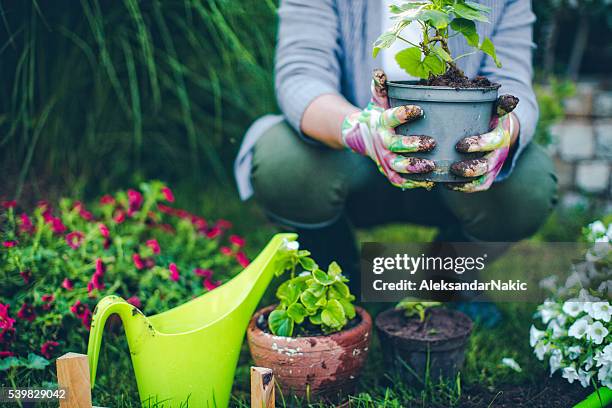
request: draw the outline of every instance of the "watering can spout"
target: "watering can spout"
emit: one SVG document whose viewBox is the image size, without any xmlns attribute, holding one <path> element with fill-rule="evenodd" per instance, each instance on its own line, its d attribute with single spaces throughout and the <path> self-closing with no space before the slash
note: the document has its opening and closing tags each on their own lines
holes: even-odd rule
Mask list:
<svg viewBox="0 0 612 408">
<path fill-rule="evenodd" d="M 121 318 L 127 338 L 130 351 L 133 354 L 137 354 L 144 343 L 148 341 L 156 332 L 148 319 L 141 311 L 118 296 L 105 296 L 97 305 L 93 313 L 88 346 L 88 355 L 92 388 L 94 386 L 102 337 L 106 320 L 113 314 L 117 314 Z"/>
</svg>

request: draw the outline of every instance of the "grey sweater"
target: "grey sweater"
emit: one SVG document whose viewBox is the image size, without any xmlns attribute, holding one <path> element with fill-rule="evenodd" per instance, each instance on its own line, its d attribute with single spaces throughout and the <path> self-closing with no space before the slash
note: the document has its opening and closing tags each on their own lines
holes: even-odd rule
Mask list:
<svg viewBox="0 0 612 408">
<path fill-rule="evenodd" d="M 382 31 L 381 22 L 382 0 L 281 0 L 279 11 L 279 27 L 275 66 L 275 84 L 277 99 L 285 119 L 298 131 L 304 111 L 315 98 L 324 94 L 340 94 L 357 107 L 365 107 L 370 98 L 371 71 L 382 63 L 371 57 L 372 44 Z M 488 36 L 492 39 L 503 67 L 498 69 L 491 59 L 482 53 L 477 53 L 459 60 L 459 65 L 468 77 L 483 75 L 501 84 L 500 93 L 508 93 L 517 96 L 521 100 L 515 111 L 521 125 L 518 146 L 507 169 L 498 179 L 502 179 L 508 175 L 521 152 L 532 139 L 538 117 L 538 108 L 531 83 L 532 75 L 532 27 L 535 20 L 530 0 L 479 0 L 481 4 L 491 7 L 490 23 L 476 23 L 480 37 Z M 277 122 L 280 118 L 265 117 L 248 131 L 235 164 L 235 172 L 241 196 L 245 200 L 251 193 L 249 180 L 251 150 L 259 136 L 271 125 Z M 456 56 L 470 51 L 462 35 L 451 38 L 449 46 Z"/>
</svg>

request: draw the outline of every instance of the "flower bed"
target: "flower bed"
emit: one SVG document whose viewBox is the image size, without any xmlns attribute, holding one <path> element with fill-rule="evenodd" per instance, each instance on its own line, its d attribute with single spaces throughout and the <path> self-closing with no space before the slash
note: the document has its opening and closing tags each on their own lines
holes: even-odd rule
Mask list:
<svg viewBox="0 0 612 408">
<path fill-rule="evenodd" d="M 50 360 L 66 351 L 84 351 L 91 320 L 92 308 L 103 295 L 115 294 L 123 297 L 147 314 L 158 313 L 215 288 L 241 271 L 250 262 L 243 250 L 245 239 L 231 233 L 232 223 L 221 219 L 214 222 L 175 207 L 173 192 L 159 181 L 140 185 L 139 191 L 132 189 L 103 197 L 91 207 L 70 199 L 61 200 L 57 209 L 46 202 L 40 202 L 32 212 L 27 212 L 14 201 L 3 202 L 0 211 L 0 278 L 4 284 L 0 287 L 0 370 L 22 367 L 30 369 L 44 369 Z"/>
</svg>

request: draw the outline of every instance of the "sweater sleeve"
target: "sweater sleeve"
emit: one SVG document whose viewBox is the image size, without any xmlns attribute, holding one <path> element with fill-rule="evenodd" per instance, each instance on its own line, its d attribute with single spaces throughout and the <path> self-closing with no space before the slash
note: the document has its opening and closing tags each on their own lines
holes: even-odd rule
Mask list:
<svg viewBox="0 0 612 408">
<path fill-rule="evenodd" d="M 340 66 L 338 57 L 340 52 L 338 19 L 335 0 L 282 0 L 279 9 L 279 28 L 275 61 L 275 91 L 280 108 L 288 121 L 301 134 L 301 123 L 304 112 L 311 102 L 317 97 L 324 94 L 340 94 Z"/>
<path fill-rule="evenodd" d="M 490 80 L 501 84 L 500 94 L 511 94 L 519 98 L 520 102 L 514 111 L 520 123 L 520 132 L 516 149 L 500 174 L 497 179 L 501 180 L 509 175 L 522 151 L 532 140 L 538 119 L 538 106 L 532 85 L 533 68 L 532 63 L 532 52 L 535 47 L 532 39 L 535 16 L 531 8 L 531 0 L 507 0 L 504 8 L 501 12 L 491 39 L 496 48 L 497 56 L 503 64 L 503 68 L 498 68 L 490 57 L 485 56 L 481 68 L 481 74 L 487 76 Z"/>
</svg>

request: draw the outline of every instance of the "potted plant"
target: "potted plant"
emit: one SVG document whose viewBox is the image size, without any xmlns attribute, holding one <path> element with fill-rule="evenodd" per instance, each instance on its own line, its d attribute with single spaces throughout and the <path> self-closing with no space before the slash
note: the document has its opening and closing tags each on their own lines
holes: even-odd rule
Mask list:
<svg viewBox="0 0 612 408">
<path fill-rule="evenodd" d="M 366 311 L 353 305 L 354 296 L 350 292 L 338 263 L 331 263 L 327 271 L 322 270 L 309 256 L 310 252 L 297 249 L 288 256 L 285 270 L 290 269 L 290 278 L 279 286 L 276 294 L 279 304 L 266 307 L 258 311 L 251 320 L 247 332 L 248 344 L 255 364 L 272 369 L 283 393 L 292 393 L 296 396 L 310 400 L 338 401 L 344 395 L 353 391 L 368 353 L 372 323 L 371 318 Z M 296 275 L 296 267 L 304 270 Z"/>
<path fill-rule="evenodd" d="M 388 310 L 378 315 L 375 323 L 381 344 L 385 366 L 390 367 L 398 374 L 410 382 L 417 384 L 428 379 L 454 379 L 464 362 L 466 348 L 472 329 L 473 324 L 469 317 L 460 312 L 442 307 L 440 302 L 419 302 L 404 300 L 393 309 Z"/>
<path fill-rule="evenodd" d="M 502 67 L 490 38 L 480 38 L 476 28 L 476 22 L 487 22 L 488 7 L 472 1 L 458 0 L 429 0 L 425 1 L 404 1 L 399 4 L 390 6 L 395 24 L 375 41 L 373 49 L 374 58 L 383 49 L 388 48 L 397 40 L 405 42 L 407 47 L 394 55 L 398 65 L 413 77 L 422 79 L 418 81 L 387 81 L 390 106 L 419 105 L 426 114 L 420 120 L 396 127 L 397 134 L 428 135 L 436 139 L 436 148 L 429 152 L 419 152 L 419 156 L 433 160 L 437 167 L 430 173 L 408 176 L 412 179 L 440 182 L 463 182 L 470 179 L 452 174 L 449 170 L 453 162 L 478 157 L 480 155 L 457 152 L 455 145 L 463 137 L 486 133 L 489 129 L 490 119 L 494 111 L 500 85 L 492 83 L 486 78 L 480 76 L 469 80 L 457 65 L 457 61 L 466 56 L 481 51 L 490 56 L 497 66 Z M 450 35 L 462 35 L 474 52 L 454 56 L 449 48 Z M 421 25 L 422 42 L 415 44 L 403 38 L 402 32 L 407 26 L 414 23 Z M 519 99 L 512 97 L 506 100 L 516 105 Z"/>
</svg>

